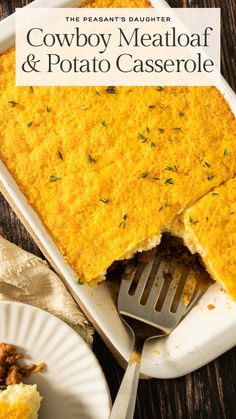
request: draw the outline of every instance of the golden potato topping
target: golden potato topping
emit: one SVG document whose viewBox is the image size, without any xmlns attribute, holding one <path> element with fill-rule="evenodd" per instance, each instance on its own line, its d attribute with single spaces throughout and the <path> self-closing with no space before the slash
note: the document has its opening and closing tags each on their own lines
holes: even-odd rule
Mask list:
<svg viewBox="0 0 236 419">
<path fill-rule="evenodd" d="M 102 275 L 113 262 L 129 256 L 138 250 L 150 248 L 159 242 L 161 233 L 171 222 L 177 214 L 214 188 L 234 175 L 236 170 L 236 121 L 227 103 L 215 87 L 113 87 L 15 87 L 15 51 L 12 49 L 0 57 L 0 156 L 46 227 L 69 264 L 74 268 L 81 280 L 92 284 L 101 279 Z M 92 7 L 124 7 L 149 6 L 146 1 L 91 0 L 85 4 Z"/>
</svg>

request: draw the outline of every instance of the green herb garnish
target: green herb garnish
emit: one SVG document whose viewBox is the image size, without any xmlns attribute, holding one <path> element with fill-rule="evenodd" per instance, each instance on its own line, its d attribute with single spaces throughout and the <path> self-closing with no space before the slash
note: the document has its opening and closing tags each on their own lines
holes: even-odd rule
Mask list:
<svg viewBox="0 0 236 419">
<path fill-rule="evenodd" d="M 162 92 L 164 89 L 164 87 L 162 86 L 156 86 L 156 90 L 159 92 Z"/>
<path fill-rule="evenodd" d="M 220 195 L 216 192 L 212 192 L 211 195 L 213 196 L 215 196 Z"/>
<path fill-rule="evenodd" d="M 28 127 L 31 127 L 33 123 L 33 121 L 29 121 L 27 124 Z"/>
<path fill-rule="evenodd" d="M 146 130 L 149 135 L 150 132 L 150 128 L 148 127 L 146 127 Z"/>
<path fill-rule="evenodd" d="M 152 180 L 160 180 L 160 178 L 158 177 L 152 177 Z"/>
<path fill-rule="evenodd" d="M 142 143 L 144 143 L 149 139 L 142 134 L 140 132 L 137 137 L 137 139 Z"/>
<path fill-rule="evenodd" d="M 79 277 L 77 280 L 77 284 L 79 285 L 83 285 L 84 283 Z"/>
<path fill-rule="evenodd" d="M 167 180 L 166 178 L 165 184 L 173 185 L 174 184 L 174 180 L 172 178 L 168 178 Z"/>
<path fill-rule="evenodd" d="M 51 108 L 47 106 L 46 110 L 49 114 L 51 112 Z"/>
<path fill-rule="evenodd" d="M 176 165 L 172 165 L 174 166 L 166 166 L 164 169 L 164 170 L 169 171 L 177 172 L 177 168 Z"/>
<path fill-rule="evenodd" d="M 156 143 L 153 141 L 151 141 L 150 144 L 151 148 L 152 148 L 156 147 Z"/>
<path fill-rule="evenodd" d="M 61 152 L 59 151 L 58 150 L 58 155 L 61 160 L 63 160 L 63 157 Z"/>
<path fill-rule="evenodd" d="M 184 112 L 180 111 L 182 112 L 179 112 L 179 117 L 183 117 L 184 116 Z"/>
<path fill-rule="evenodd" d="M 53 175 L 51 175 L 50 178 L 50 182 L 56 182 L 57 180 L 61 180 L 61 178 Z"/>
<path fill-rule="evenodd" d="M 160 212 L 165 208 L 171 207 L 171 204 L 168 203 L 168 201 L 167 199 L 159 209 L 158 211 Z"/>
<path fill-rule="evenodd" d="M 96 159 L 90 154 L 88 154 L 87 159 L 90 164 L 95 163 L 96 163 L 97 159 Z"/>
<path fill-rule="evenodd" d="M 210 167 L 212 166 L 206 161 L 204 161 L 203 165 L 209 168 Z"/>
<path fill-rule="evenodd" d="M 229 151 L 225 148 L 224 152 L 224 156 L 228 156 L 229 155 Z"/>
<path fill-rule="evenodd" d="M 206 172 L 207 181 L 208 179 L 209 181 L 213 179 L 214 177 L 214 175 L 208 172 Z"/>
<path fill-rule="evenodd" d="M 143 178 L 147 178 L 149 176 L 150 172 L 145 172 L 141 173 L 141 175 L 137 178 L 141 178 L 139 179 Z"/>
<path fill-rule="evenodd" d="M 121 223 L 119 224 L 119 228 L 123 228 L 123 230 L 126 226 L 126 222 L 128 214 L 125 214 L 123 217 L 123 219 Z"/>
<path fill-rule="evenodd" d="M 158 128 L 158 130 L 160 133 L 164 133 L 166 131 L 162 128 Z"/>
<path fill-rule="evenodd" d="M 106 129 L 107 125 L 107 124 L 105 120 L 102 120 L 101 123 Z"/>
<path fill-rule="evenodd" d="M 9 101 L 8 103 L 12 106 L 10 107 L 14 107 L 18 105 L 18 103 L 14 101 Z"/>
<path fill-rule="evenodd" d="M 150 105 L 149 104 L 148 108 L 152 109 L 157 107 L 154 105 Z"/>
<path fill-rule="evenodd" d="M 173 128 L 173 132 L 174 131 L 178 133 L 181 131 L 182 132 L 183 132 L 181 127 L 175 127 L 177 128 Z"/>
<path fill-rule="evenodd" d="M 33 93 L 34 91 L 32 86 L 30 86 L 29 89 L 30 93 Z"/>
<path fill-rule="evenodd" d="M 106 92 L 110 94 L 115 94 L 116 92 L 116 87 L 114 86 L 109 86 L 106 88 Z"/>
<path fill-rule="evenodd" d="M 166 109 L 170 106 L 169 105 L 165 105 L 161 104 L 160 107 L 162 109 Z"/>
<path fill-rule="evenodd" d="M 191 225 L 194 225 L 198 223 L 200 221 L 194 221 L 190 215 L 189 220 Z"/>
<path fill-rule="evenodd" d="M 105 204 L 109 203 L 111 201 L 107 198 L 104 197 L 100 199 L 101 202 Z"/>
</svg>

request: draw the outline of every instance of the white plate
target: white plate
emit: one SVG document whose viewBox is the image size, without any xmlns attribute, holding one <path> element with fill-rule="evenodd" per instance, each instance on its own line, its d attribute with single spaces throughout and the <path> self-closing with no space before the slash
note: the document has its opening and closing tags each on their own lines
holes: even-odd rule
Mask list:
<svg viewBox="0 0 236 419">
<path fill-rule="evenodd" d="M 169 337 L 151 341 L 145 346 L 141 372 L 151 377 L 164 378 L 174 378 L 188 373 L 207 363 L 232 347 L 236 344 L 236 305 L 229 300 L 216 284 L 211 286 L 201 301 L 183 321 Z M 34 238 L 42 251 L 50 261 L 54 268 L 64 281 L 86 314 L 122 365 L 129 359 L 132 344 L 132 340 L 118 314 L 112 286 L 106 281 L 93 290 L 88 285 L 78 285 L 75 279 L 75 273 L 67 264 L 50 236 L 45 229 L 36 213 L 31 208 L 4 164 L 0 160 L 0 188 L 18 216 Z M 0 52 L 5 50 L 14 43 L 14 15 L 0 22 Z M 78 4 L 80 0 L 35 0 L 29 7 L 70 7 Z M 234 92 L 223 78 L 217 86 L 231 106 L 232 110 L 236 116 L 236 97 Z M 167 3 L 163 0 L 152 0 L 154 7 L 168 7 Z M 215 304 L 215 309 L 211 311 L 207 309 L 208 304 Z"/>
<path fill-rule="evenodd" d="M 39 418 L 44 419 L 108 419 L 110 408 L 110 394 L 103 373 L 95 357 L 90 349 L 80 336 L 61 320 L 43 310 L 24 304 L 12 302 L 0 302 L 0 340 L 16 345 L 18 350 L 25 354 L 25 360 L 27 364 L 44 362 L 47 366 L 46 370 L 37 374 L 32 374 L 24 383 L 37 384 L 39 392 L 43 397 Z"/>
</svg>

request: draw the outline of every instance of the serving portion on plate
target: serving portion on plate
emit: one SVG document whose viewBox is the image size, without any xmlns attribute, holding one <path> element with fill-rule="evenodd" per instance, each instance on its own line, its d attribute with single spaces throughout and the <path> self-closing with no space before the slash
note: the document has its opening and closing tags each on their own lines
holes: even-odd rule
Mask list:
<svg viewBox="0 0 236 419">
<path fill-rule="evenodd" d="M 0 419 L 8 418 L 9 419 L 37 419 L 42 398 L 39 393 L 36 385 L 23 384 L 23 380 L 25 377 L 29 377 L 32 372 L 36 373 L 41 371 L 45 368 L 45 364 L 41 363 L 37 365 L 33 364 L 27 365 L 21 365 L 24 355 L 16 350 L 18 349 L 14 345 L 4 342 L 0 342 Z"/>
<path fill-rule="evenodd" d="M 93 289 L 80 283 L 87 283 L 93 286 L 104 279 L 108 269 L 117 261 L 131 258 L 135 254 L 159 245 L 163 231 L 182 236 L 191 250 L 199 250 L 197 243 L 201 243 L 200 255 L 213 278 L 219 283 L 234 297 L 236 293 L 236 283 L 229 284 L 228 276 L 217 267 L 217 255 L 208 251 L 209 237 L 207 244 L 201 236 L 209 221 L 213 233 L 220 234 L 223 224 L 204 219 L 205 202 L 210 208 L 220 202 L 216 188 L 223 183 L 228 184 L 236 173 L 236 121 L 231 109 L 235 104 L 231 90 L 223 80 L 219 90 L 213 87 L 57 87 L 14 87 L 14 48 L 0 55 L 0 65 L 3 70 L 0 77 L 1 107 L 1 133 L 0 152 L 2 161 L 0 174 L 3 192 L 24 223 L 37 239 L 41 248 L 74 293 L 82 307 L 95 326 L 123 358 L 128 359 L 131 341 L 116 311 L 113 284 L 109 280 Z M 214 284 L 201 302 L 168 339 L 152 342 L 147 346 L 142 369 L 147 375 L 169 377 L 183 374 L 201 365 L 236 343 L 231 335 L 222 348 L 213 348 L 205 353 L 203 349 L 209 346 L 209 328 L 216 324 L 219 335 L 236 322 L 236 309 L 234 303 L 228 300 L 218 287 Z M 202 324 L 201 337 L 193 332 L 186 334 L 189 322 Z M 235 237 L 229 227 L 226 234 L 232 249 Z M 231 254 L 224 253 L 224 263 L 236 264 Z M 108 6 L 105 2 L 88 2 L 88 6 Z M 215 306 L 214 315 L 207 308 L 210 303 Z M 234 211 L 228 199 L 229 212 Z M 65 1 L 63 5 L 70 6 L 70 1 Z M 145 0 L 141 6 L 148 6 Z M 199 217 L 195 217 L 195 207 Z M 227 311 L 230 306 L 231 316 Z M 189 357 L 189 362 L 182 362 Z"/>
<path fill-rule="evenodd" d="M 0 302 L 0 341 L 14 344 L 19 351 L 23 353 L 26 364 L 43 362 L 47 365 L 41 374 L 32 374 L 27 378 L 22 378 L 23 384 L 16 384 L 8 385 L 7 389 L 0 392 L 0 419 L 8 416 L 1 416 L 3 406 L 9 414 L 13 412 L 19 416 L 9 416 L 10 417 L 36 419 L 40 401 L 41 405 L 38 418 L 56 419 L 92 418 L 107 419 L 110 411 L 110 394 L 103 373 L 94 355 L 82 338 L 66 324 L 56 317 L 44 311 L 28 305 L 12 302 Z"/>
</svg>

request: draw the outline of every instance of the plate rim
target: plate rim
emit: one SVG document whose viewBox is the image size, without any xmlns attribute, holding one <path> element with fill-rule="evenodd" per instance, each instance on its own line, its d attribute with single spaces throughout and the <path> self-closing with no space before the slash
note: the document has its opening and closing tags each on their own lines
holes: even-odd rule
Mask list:
<svg viewBox="0 0 236 419">
<path fill-rule="evenodd" d="M 96 368 L 99 373 L 100 377 L 104 384 L 104 403 L 106 397 L 107 410 L 108 416 L 111 410 L 112 402 L 111 396 L 108 384 L 103 370 L 100 364 L 93 351 L 86 342 L 70 325 L 54 314 L 47 311 L 36 306 L 18 301 L 12 300 L 0 300 L 0 307 L 15 306 L 22 307 L 27 310 L 37 313 L 40 312 L 47 316 L 51 317 L 60 324 L 62 324 L 67 329 L 69 333 L 72 333 L 76 339 L 80 342 L 80 345 L 83 345 L 87 353 L 90 357 L 93 363 L 93 367 Z M 14 341 L 13 344 L 14 346 Z"/>
</svg>

